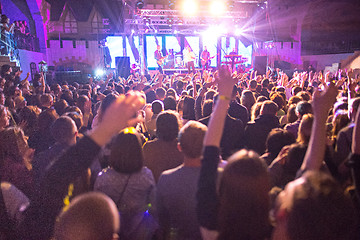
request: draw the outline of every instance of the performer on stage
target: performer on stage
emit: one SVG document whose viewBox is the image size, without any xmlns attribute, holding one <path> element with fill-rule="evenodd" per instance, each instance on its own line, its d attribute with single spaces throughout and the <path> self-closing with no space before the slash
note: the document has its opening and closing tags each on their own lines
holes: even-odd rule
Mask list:
<svg viewBox="0 0 360 240">
<path fill-rule="evenodd" d="M 201 62 L 203 71 L 206 70 L 208 70 L 209 67 L 211 62 L 210 57 L 210 52 L 208 51 L 206 46 L 204 46 L 204 49 L 201 55 Z"/>
<path fill-rule="evenodd" d="M 193 51 L 191 51 L 190 46 L 186 46 L 186 47 L 183 51 L 184 62 L 188 69 L 188 73 L 195 72 L 195 67 L 194 62 L 196 58 L 196 57 Z"/>
<path fill-rule="evenodd" d="M 165 57 L 163 55 L 161 51 L 161 46 L 159 45 L 157 45 L 157 49 L 154 53 L 154 57 L 156 60 L 158 65 L 158 69 L 161 74 L 163 74 L 163 71 L 162 66 L 164 62 Z"/>
</svg>

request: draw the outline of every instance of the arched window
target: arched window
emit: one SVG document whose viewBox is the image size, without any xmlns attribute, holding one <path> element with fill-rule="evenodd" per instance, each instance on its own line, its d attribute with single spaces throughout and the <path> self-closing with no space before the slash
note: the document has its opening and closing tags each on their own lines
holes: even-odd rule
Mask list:
<svg viewBox="0 0 360 240">
<path fill-rule="evenodd" d="M 103 33 L 103 23 L 102 18 L 98 12 L 95 12 L 95 13 L 92 20 L 91 24 L 92 28 L 92 33 L 96 34 L 100 34 Z"/>
<path fill-rule="evenodd" d="M 64 32 L 67 33 L 77 33 L 78 31 L 77 21 L 76 20 L 70 10 L 68 10 L 68 11 L 65 18 L 64 23 Z"/>
</svg>

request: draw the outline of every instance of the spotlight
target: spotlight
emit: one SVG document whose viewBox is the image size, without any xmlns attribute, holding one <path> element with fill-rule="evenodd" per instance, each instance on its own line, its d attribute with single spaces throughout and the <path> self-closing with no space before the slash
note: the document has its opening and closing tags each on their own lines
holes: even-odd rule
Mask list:
<svg viewBox="0 0 360 240">
<path fill-rule="evenodd" d="M 224 2 L 220 0 L 214 0 L 211 4 L 210 8 L 210 12 L 214 15 L 218 15 L 217 16 L 224 14 L 225 10 L 226 12 L 226 7 Z"/>
<path fill-rule="evenodd" d="M 96 77 L 100 77 L 104 75 L 105 73 L 103 69 L 96 69 L 95 73 Z"/>
<path fill-rule="evenodd" d="M 178 31 L 176 30 L 174 30 L 174 34 L 178 34 Z"/>
<path fill-rule="evenodd" d="M 238 36 L 240 36 L 242 33 L 241 29 L 238 29 L 238 27 L 235 31 L 235 35 Z"/>
<path fill-rule="evenodd" d="M 134 28 L 133 30 L 132 28 L 131 33 L 134 34 L 135 32 Z"/>
<path fill-rule="evenodd" d="M 136 6 L 138 9 L 142 9 L 144 6 L 144 0 L 137 0 L 136 5 Z"/>
<path fill-rule="evenodd" d="M 183 7 L 182 9 L 184 14 L 187 15 L 193 15 L 197 12 L 198 8 L 198 7 L 195 1 L 193 0 L 185 0 L 183 3 Z"/>
</svg>

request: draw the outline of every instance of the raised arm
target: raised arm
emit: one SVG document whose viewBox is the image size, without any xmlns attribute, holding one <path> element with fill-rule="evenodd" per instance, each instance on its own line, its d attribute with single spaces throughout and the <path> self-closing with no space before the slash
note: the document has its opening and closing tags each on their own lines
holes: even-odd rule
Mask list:
<svg viewBox="0 0 360 240">
<path fill-rule="evenodd" d="M 197 201 L 197 213 L 200 226 L 210 230 L 217 230 L 217 208 L 218 206 L 216 189 L 217 169 L 219 158 L 219 152 L 220 142 L 222 135 L 226 116 L 231 96 L 232 90 L 236 80 L 232 78 L 230 73 L 227 68 L 223 66 L 220 70 L 217 80 L 220 95 L 215 105 L 214 111 L 211 116 L 207 131 L 204 140 L 204 151 L 198 186 Z"/>
<path fill-rule="evenodd" d="M 326 145 L 326 122 L 328 115 L 329 110 L 335 101 L 338 92 L 337 88 L 332 82 L 327 89 L 323 92 L 316 91 L 313 96 L 313 104 L 314 120 L 311 132 L 311 135 L 308 148 L 302 165 L 300 170 L 313 170 L 318 171 L 322 164 L 324 157 Z"/>
</svg>

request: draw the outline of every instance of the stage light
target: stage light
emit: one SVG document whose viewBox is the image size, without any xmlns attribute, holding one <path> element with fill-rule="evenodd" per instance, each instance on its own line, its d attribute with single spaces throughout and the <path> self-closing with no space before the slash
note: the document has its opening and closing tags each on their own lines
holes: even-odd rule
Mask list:
<svg viewBox="0 0 360 240">
<path fill-rule="evenodd" d="M 196 1 L 192 0 L 185 0 L 183 3 L 183 9 L 182 7 L 183 13 L 183 14 L 188 15 L 195 15 L 195 13 L 196 13 L 198 9 L 198 5 L 197 5 Z"/>
<path fill-rule="evenodd" d="M 142 0 L 137 0 L 136 5 L 136 6 L 138 9 L 142 9 L 144 6 L 144 1 Z"/>
<path fill-rule="evenodd" d="M 131 33 L 134 34 L 135 32 L 134 28 L 133 30 L 132 28 Z"/>
<path fill-rule="evenodd" d="M 178 34 L 178 31 L 176 30 L 174 30 L 174 34 Z"/>
<path fill-rule="evenodd" d="M 226 10 L 226 7 L 224 2 L 220 0 L 215 0 L 211 3 L 210 7 L 210 11 L 213 15 L 217 15 L 218 16 L 224 14 Z"/>
<path fill-rule="evenodd" d="M 103 69 L 96 69 L 95 73 L 96 77 L 100 77 L 104 75 L 105 73 Z"/>
<path fill-rule="evenodd" d="M 237 28 L 235 31 L 235 35 L 238 36 L 240 36 L 242 34 L 242 30 Z"/>
<path fill-rule="evenodd" d="M 155 33 L 159 32 L 157 31 L 159 30 L 155 29 Z"/>
</svg>

